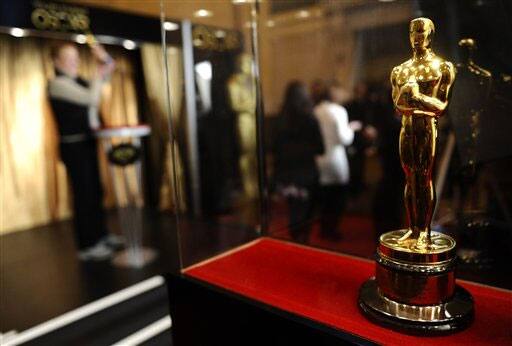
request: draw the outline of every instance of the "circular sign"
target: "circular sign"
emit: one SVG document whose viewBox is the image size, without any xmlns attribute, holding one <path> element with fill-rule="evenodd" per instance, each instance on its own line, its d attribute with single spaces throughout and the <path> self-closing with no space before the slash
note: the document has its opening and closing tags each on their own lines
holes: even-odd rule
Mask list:
<svg viewBox="0 0 512 346">
<path fill-rule="evenodd" d="M 138 160 L 140 156 L 140 148 L 132 144 L 128 143 L 122 143 L 124 144 L 114 145 L 108 153 L 108 158 L 111 163 L 115 165 L 122 166 L 126 166 L 132 164 Z"/>
</svg>

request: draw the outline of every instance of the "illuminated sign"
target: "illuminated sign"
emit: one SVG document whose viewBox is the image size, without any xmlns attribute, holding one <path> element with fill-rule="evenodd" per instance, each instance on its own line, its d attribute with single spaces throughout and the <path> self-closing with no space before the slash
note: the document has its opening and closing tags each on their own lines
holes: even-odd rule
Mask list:
<svg viewBox="0 0 512 346">
<path fill-rule="evenodd" d="M 220 30 L 200 25 L 196 25 L 198 26 L 194 26 L 192 34 L 193 38 L 193 43 L 196 48 L 200 49 L 222 51 L 228 50 L 232 50 L 236 49 L 240 47 L 241 41 L 239 34 L 237 32 L 228 30 Z"/>
<path fill-rule="evenodd" d="M 122 166 L 126 166 L 132 164 L 138 160 L 140 156 L 140 149 L 132 144 L 128 143 L 122 143 L 124 144 L 114 145 L 108 153 L 108 158 L 111 163 L 115 165 Z"/>
<path fill-rule="evenodd" d="M 80 7 L 57 3 L 38 1 L 34 1 L 31 16 L 32 23 L 37 29 L 64 32 L 88 32 L 90 28 L 90 22 L 88 9 Z"/>
</svg>

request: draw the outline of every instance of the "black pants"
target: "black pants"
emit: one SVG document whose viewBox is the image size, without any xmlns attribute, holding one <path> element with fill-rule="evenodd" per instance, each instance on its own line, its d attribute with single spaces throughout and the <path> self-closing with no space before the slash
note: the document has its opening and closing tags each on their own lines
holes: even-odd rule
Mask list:
<svg viewBox="0 0 512 346">
<path fill-rule="evenodd" d="M 73 204 L 75 237 L 79 250 L 92 246 L 107 234 L 105 226 L 104 217 L 102 206 L 102 188 L 99 173 L 97 153 L 97 145 L 95 140 L 90 140 L 74 143 L 61 143 L 60 148 L 61 158 L 66 167 L 68 176 L 70 180 L 73 194 Z"/>
<path fill-rule="evenodd" d="M 404 203 L 403 199 L 404 189 L 404 181 L 402 172 L 397 171 L 395 174 L 385 174 L 377 189 L 373 204 L 373 217 L 375 233 L 375 240 L 378 245 L 379 238 L 381 234 L 390 231 L 400 229 L 404 227 Z M 383 172 L 391 172 L 396 171 L 396 169 L 388 169 Z"/>
<path fill-rule="evenodd" d="M 321 234 L 325 236 L 333 235 L 337 233 L 341 216 L 345 207 L 347 196 L 348 188 L 346 185 L 336 184 L 324 185 L 320 187 L 320 210 Z"/>
<path fill-rule="evenodd" d="M 349 157 L 350 177 L 349 192 L 351 196 L 357 198 L 363 191 L 365 187 L 364 183 L 365 163 L 366 159 L 363 148 L 356 148 L 357 152 Z"/>
<path fill-rule="evenodd" d="M 308 240 L 312 225 L 318 190 L 317 186 L 310 186 L 306 187 L 300 187 L 308 192 L 308 196 L 303 198 L 291 197 L 287 197 L 289 212 L 289 227 L 290 233 L 294 241 L 301 243 L 306 243 Z"/>
</svg>

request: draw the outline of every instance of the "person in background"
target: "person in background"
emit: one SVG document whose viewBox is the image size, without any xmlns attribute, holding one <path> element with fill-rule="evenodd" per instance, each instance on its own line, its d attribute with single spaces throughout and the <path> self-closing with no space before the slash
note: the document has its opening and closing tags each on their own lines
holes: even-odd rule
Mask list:
<svg viewBox="0 0 512 346">
<path fill-rule="evenodd" d="M 316 160 L 320 174 L 320 218 L 321 222 L 320 235 L 324 238 L 332 240 L 339 240 L 341 236 L 339 232 L 339 223 L 346 201 L 350 172 L 345 147 L 353 143 L 354 131 L 360 130 L 362 126 L 361 122 L 355 121 L 349 123 L 347 111 L 339 103 L 339 98 L 344 92 L 338 83 L 334 82 L 329 87 L 325 86 L 317 95 L 319 102 L 313 111 L 319 123 L 325 147 L 325 153 L 317 156 Z"/>
<path fill-rule="evenodd" d="M 73 195 L 74 228 L 76 240 L 79 252 L 78 256 L 82 260 L 101 260 L 112 256 L 112 248 L 119 245 L 121 239 L 113 235 L 109 236 L 106 230 L 102 205 L 102 188 L 99 174 L 97 152 L 97 144 L 92 132 L 101 126 L 98 112 L 102 83 L 113 71 L 115 64 L 113 60 L 101 45 L 95 43 L 91 48 L 92 54 L 97 62 L 97 70 L 95 76 L 89 82 L 79 77 L 80 58 L 79 53 L 75 45 L 70 43 L 64 43 L 53 46 L 51 52 L 56 74 L 55 78 L 49 81 L 48 89 L 50 101 L 59 132 L 59 142 L 60 156 L 66 168 Z"/>
<path fill-rule="evenodd" d="M 322 99 L 324 95 L 326 86 L 325 82 L 321 79 L 315 79 L 310 85 L 310 92 L 313 102 L 315 106 L 322 102 Z"/>
<path fill-rule="evenodd" d="M 401 126 L 401 122 L 400 118 L 396 116 L 392 100 L 389 96 L 391 92 L 387 86 L 387 81 L 385 86 L 377 84 L 369 88 L 370 99 L 374 114 L 374 124 L 377 132 L 376 145 L 378 154 L 382 169 L 382 176 L 376 191 L 373 204 L 373 215 L 375 234 L 376 243 L 381 234 L 391 230 L 400 229 L 404 226 L 403 197 L 404 176 L 401 165 L 397 140 L 399 137 Z"/>
<path fill-rule="evenodd" d="M 318 186 L 319 174 L 315 162 L 315 156 L 323 154 L 324 146 L 318 124 L 313 114 L 313 104 L 305 85 L 297 81 L 293 81 L 288 84 L 285 94 L 285 98 L 282 106 L 280 122 L 277 127 L 273 151 L 275 156 L 275 176 L 276 184 L 282 195 L 286 197 L 289 209 L 289 228 L 292 238 L 296 241 L 303 243 L 307 242 L 309 236 Z"/>
<path fill-rule="evenodd" d="M 354 98 L 346 106 L 349 117 L 349 121 L 357 121 L 362 124 L 362 128 L 355 133 L 353 142 L 347 150 L 349 159 L 351 176 L 350 191 L 352 197 L 357 198 L 364 191 L 364 175 L 366 156 L 366 151 L 370 147 L 375 136 L 374 128 L 368 125 L 372 122 L 371 107 L 368 98 L 368 86 L 364 83 L 358 83 L 354 89 Z"/>
</svg>

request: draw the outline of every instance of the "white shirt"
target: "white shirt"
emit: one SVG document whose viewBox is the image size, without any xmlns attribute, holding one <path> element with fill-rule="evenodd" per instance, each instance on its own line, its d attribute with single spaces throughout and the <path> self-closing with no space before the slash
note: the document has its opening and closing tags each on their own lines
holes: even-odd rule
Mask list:
<svg viewBox="0 0 512 346">
<path fill-rule="evenodd" d="M 351 144 L 354 138 L 354 131 L 348 126 L 348 115 L 345 108 L 335 103 L 324 101 L 315 107 L 314 113 L 319 123 L 324 143 L 325 151 L 323 155 L 315 157 L 320 174 L 320 185 L 343 184 L 348 184 L 350 178 L 348 162 L 345 147 Z"/>
</svg>

